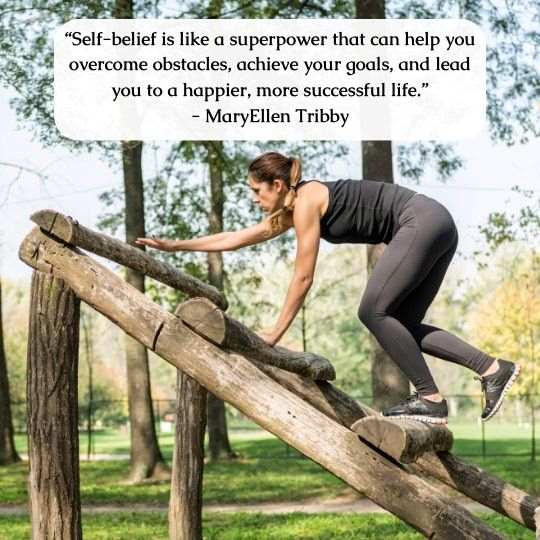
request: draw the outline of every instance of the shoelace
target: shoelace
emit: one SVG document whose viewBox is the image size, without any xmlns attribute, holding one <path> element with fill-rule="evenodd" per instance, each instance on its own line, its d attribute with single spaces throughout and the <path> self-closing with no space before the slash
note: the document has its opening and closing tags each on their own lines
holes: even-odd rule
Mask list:
<svg viewBox="0 0 540 540">
<path fill-rule="evenodd" d="M 482 389 L 485 389 L 487 382 L 485 378 L 486 377 L 480 376 L 474 376 L 474 379 L 480 381 Z"/>
<path fill-rule="evenodd" d="M 414 392 L 406 398 L 406 402 L 410 402 L 415 400 L 418 399 L 419 394 L 417 393 L 419 392 Z"/>
</svg>

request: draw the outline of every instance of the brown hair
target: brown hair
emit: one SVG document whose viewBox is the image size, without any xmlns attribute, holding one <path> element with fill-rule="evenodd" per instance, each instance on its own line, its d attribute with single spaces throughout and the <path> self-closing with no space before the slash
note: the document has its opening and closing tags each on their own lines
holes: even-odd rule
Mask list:
<svg viewBox="0 0 540 540">
<path fill-rule="evenodd" d="M 283 206 L 268 217 L 272 232 L 280 230 L 284 214 L 293 210 L 296 197 L 296 187 L 301 178 L 301 164 L 299 158 L 287 157 L 277 152 L 268 152 L 261 155 L 251 162 L 248 168 L 248 172 L 256 181 L 270 183 L 276 178 L 284 181 L 289 190 L 285 198 Z"/>
</svg>

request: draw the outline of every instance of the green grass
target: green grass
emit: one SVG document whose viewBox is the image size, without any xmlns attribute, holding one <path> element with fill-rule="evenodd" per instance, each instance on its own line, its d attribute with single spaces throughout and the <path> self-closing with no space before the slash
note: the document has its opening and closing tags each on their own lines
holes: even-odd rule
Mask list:
<svg viewBox="0 0 540 540">
<path fill-rule="evenodd" d="M 486 456 L 504 453 L 527 455 L 531 455 L 531 430 L 529 425 L 521 427 L 513 423 L 494 420 L 484 425 L 486 442 Z M 482 455 L 482 426 L 472 421 L 466 422 L 460 422 L 450 419 L 449 426 L 455 436 L 455 452 L 460 455 Z M 129 454 L 129 435 L 120 431 L 106 430 L 95 431 L 93 442 L 93 451 L 97 454 Z M 243 429 L 230 430 L 231 438 L 235 441 L 266 439 L 273 436 L 259 429 L 254 423 L 246 421 L 242 423 Z M 174 433 L 161 433 L 158 437 L 163 454 L 167 459 L 171 459 L 174 443 Z M 25 435 L 16 435 L 16 448 L 23 453 L 27 453 L 27 440 Z M 87 439 L 86 434 L 81 432 L 79 439 L 80 454 L 84 459 L 87 449 Z M 283 442 L 279 444 L 279 456 L 286 456 L 286 446 Z M 540 459 L 540 439 L 537 439 L 537 454 Z"/>
<path fill-rule="evenodd" d="M 110 430 L 99 430 L 94 432 L 93 441 L 93 453 L 98 454 L 129 454 L 130 448 L 129 435 L 120 431 Z M 237 431 L 230 430 L 231 438 L 236 441 L 264 439 L 273 436 L 258 428 L 256 429 L 245 429 Z M 160 447 L 165 457 L 169 459 L 171 458 L 174 446 L 174 433 L 162 433 L 158 435 Z M 27 437 L 23 434 L 17 434 L 15 437 L 15 443 L 18 451 L 22 453 L 27 453 Z M 88 440 L 86 433 L 80 431 L 79 440 L 79 448 L 82 459 L 86 458 Z M 283 454 L 285 454 L 286 444 L 282 443 Z"/>
<path fill-rule="evenodd" d="M 237 461 L 207 464 L 204 473 L 204 500 L 205 504 L 220 503 L 244 503 L 297 501 L 317 497 L 331 500 L 344 491 L 345 484 L 308 459 L 300 459 L 297 451 L 290 449 L 287 456 L 286 446 L 276 438 L 260 432 L 245 432 L 232 437 L 233 448 L 241 455 Z M 295 513 L 280 515 L 204 513 L 204 536 L 206 540 L 278 540 L 387 539 L 400 540 L 419 539 L 421 536 L 392 516 L 369 514 L 326 514 L 310 515 Z M 128 506 L 134 503 L 167 505 L 169 497 L 169 484 L 130 486 L 121 483 L 127 476 L 130 464 L 126 461 L 83 462 L 81 464 L 81 496 L 83 504 L 115 504 Z M 123 512 L 114 514 L 84 515 L 84 537 L 91 540 L 140 539 L 167 539 L 166 512 L 137 513 Z M 528 457 L 492 457 L 484 460 L 478 456 L 466 460 L 474 463 L 532 494 L 540 495 L 540 461 L 532 463 Z M 0 504 L 26 504 L 27 463 L 0 468 Z M 29 525 L 27 516 L 0 518 L 0 540 L 28 539 Z M 489 514 L 486 518 L 488 523 L 513 540 L 533 539 L 534 535 L 505 518 Z M 509 438 L 489 441 L 491 447 L 506 452 L 510 450 L 526 451 L 528 442 Z M 103 447 L 125 452 L 116 434 L 104 434 Z M 478 440 L 472 437 L 457 440 L 455 447 L 458 454 L 471 448 Z M 162 437 L 163 452 L 170 458 L 172 447 L 172 436 Z M 462 432 L 470 436 L 466 426 Z"/>
<path fill-rule="evenodd" d="M 291 458 L 286 458 L 284 445 L 278 439 L 268 437 L 263 439 L 233 441 L 234 448 L 240 458 L 231 462 L 210 463 L 205 466 L 203 491 L 205 503 L 251 503 L 290 500 L 299 500 L 315 497 L 333 498 L 344 490 L 344 483 L 308 459 L 294 459 L 299 453 L 293 449 L 289 450 Z M 81 497 L 83 504 L 112 503 L 116 504 L 147 503 L 167 503 L 169 496 L 169 482 L 152 485 L 128 486 L 121 484 L 127 476 L 130 465 L 127 461 L 107 462 L 81 462 L 80 468 L 81 480 Z M 0 503 L 23 504 L 27 499 L 26 486 L 27 463 L 0 468 Z"/>
<path fill-rule="evenodd" d="M 263 502 L 298 501 L 313 498 L 335 499 L 345 488 L 345 484 L 309 459 L 299 459 L 300 453 L 290 448 L 288 459 L 285 444 L 271 436 L 256 439 L 236 438 L 232 440 L 233 447 L 239 454 L 239 459 L 231 462 L 211 463 L 205 466 L 203 491 L 205 503 L 236 503 L 245 504 Z M 169 486 L 167 482 L 151 485 L 127 486 L 122 483 L 129 473 L 129 463 L 125 461 L 83 462 L 80 467 L 81 475 L 81 496 L 83 504 L 121 504 L 128 505 L 132 503 L 167 504 L 169 496 Z M 533 463 L 526 457 L 494 457 L 483 460 L 480 456 L 465 459 L 476 464 L 528 492 L 540 495 L 540 460 Z M 25 504 L 27 499 L 26 485 L 27 463 L 0 468 L 0 504 Z M 458 450 L 466 448 L 470 441 L 457 440 L 456 446 Z M 497 442 L 503 448 L 513 447 L 515 440 Z"/>
<path fill-rule="evenodd" d="M 392 516 L 375 514 L 322 514 L 312 515 L 297 513 L 277 515 L 247 514 L 243 513 L 229 514 L 205 513 L 203 517 L 203 536 L 205 540 L 385 540 L 418 540 L 424 537 Z M 148 540 L 167 539 L 167 517 L 164 512 L 156 513 L 123 513 L 83 516 L 83 533 L 85 538 L 91 540 Z M 25 540 L 29 538 L 30 526 L 26 517 L 4 518 L 0 522 L 0 540 Z M 514 540 L 533 540 L 535 534 L 506 519 L 492 515 L 482 516 L 489 525 L 497 529 L 505 536 Z"/>
</svg>

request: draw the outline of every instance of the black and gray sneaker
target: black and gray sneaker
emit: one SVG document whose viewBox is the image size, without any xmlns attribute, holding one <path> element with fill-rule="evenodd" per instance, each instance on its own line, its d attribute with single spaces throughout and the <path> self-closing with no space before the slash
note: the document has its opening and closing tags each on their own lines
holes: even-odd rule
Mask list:
<svg viewBox="0 0 540 540">
<path fill-rule="evenodd" d="M 415 392 L 407 398 L 404 402 L 390 408 L 382 413 L 384 417 L 399 418 L 404 418 L 437 424 L 447 424 L 448 418 L 448 409 L 446 400 L 444 399 L 440 402 L 434 402 L 424 398 Z"/>
<path fill-rule="evenodd" d="M 495 373 L 485 376 L 477 376 L 476 379 L 481 381 L 482 390 L 484 394 L 485 406 L 480 419 L 484 422 L 492 418 L 501 406 L 506 394 L 519 375 L 520 367 L 518 364 L 500 359 L 498 358 L 499 368 Z"/>
</svg>

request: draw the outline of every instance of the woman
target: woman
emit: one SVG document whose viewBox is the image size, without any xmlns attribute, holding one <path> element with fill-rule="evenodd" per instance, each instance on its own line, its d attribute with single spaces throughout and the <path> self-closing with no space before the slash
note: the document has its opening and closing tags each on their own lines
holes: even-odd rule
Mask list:
<svg viewBox="0 0 540 540">
<path fill-rule="evenodd" d="M 423 352 L 465 366 L 477 373 L 485 396 L 485 407 L 481 416 L 483 421 L 490 419 L 500 407 L 505 395 L 519 374 L 520 367 L 515 363 L 491 357 L 444 330 L 421 323 L 438 290 L 457 247 L 458 235 L 454 221 L 446 208 L 433 199 L 398 185 L 368 180 L 301 181 L 301 167 L 298 159 L 286 157 L 276 152 L 268 152 L 255 159 L 249 166 L 248 179 L 254 201 L 270 216 L 261 223 L 239 231 L 221 233 L 189 240 L 171 240 L 139 238 L 136 243 L 167 251 L 227 251 L 269 240 L 294 227 L 297 238 L 297 249 L 294 272 L 281 313 L 272 331 L 262 337 L 272 346 L 277 343 L 289 327 L 299 310 L 312 283 L 321 238 L 333 243 L 383 243 L 387 244 L 369 279 L 359 307 L 358 316 L 393 360 L 411 381 L 416 390 L 406 401 L 383 412 L 385 416 L 411 418 L 434 423 L 447 423 L 447 404 L 439 392 L 423 356 Z"/>
</svg>

